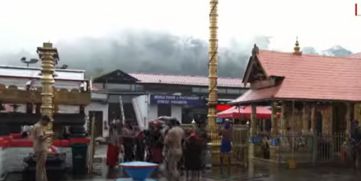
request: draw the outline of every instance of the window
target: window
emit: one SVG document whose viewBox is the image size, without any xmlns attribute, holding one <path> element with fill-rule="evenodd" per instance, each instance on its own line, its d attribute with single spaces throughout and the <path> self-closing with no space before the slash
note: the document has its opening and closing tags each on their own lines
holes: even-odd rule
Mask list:
<svg viewBox="0 0 361 181">
<path fill-rule="evenodd" d="M 199 93 L 201 89 L 200 87 L 192 87 L 192 92 Z"/>
<path fill-rule="evenodd" d="M 195 93 L 208 93 L 208 87 L 192 87 L 192 92 Z"/>
<path fill-rule="evenodd" d="M 132 88 L 130 84 L 114 84 L 108 83 L 107 85 L 107 89 L 124 90 L 131 90 L 131 88 Z"/>
<path fill-rule="evenodd" d="M 158 117 L 161 116 L 171 116 L 171 105 L 167 104 L 158 104 Z"/>
<path fill-rule="evenodd" d="M 135 90 L 138 91 L 143 91 L 143 86 L 141 85 L 135 85 Z"/>
<path fill-rule="evenodd" d="M 222 94 L 226 94 L 226 89 L 224 88 L 219 88 L 218 91 L 218 93 Z"/>
<path fill-rule="evenodd" d="M 208 93 L 208 88 L 201 88 L 201 93 Z"/>
<path fill-rule="evenodd" d="M 240 90 L 238 89 L 227 89 L 227 93 L 230 94 L 240 94 Z"/>
</svg>

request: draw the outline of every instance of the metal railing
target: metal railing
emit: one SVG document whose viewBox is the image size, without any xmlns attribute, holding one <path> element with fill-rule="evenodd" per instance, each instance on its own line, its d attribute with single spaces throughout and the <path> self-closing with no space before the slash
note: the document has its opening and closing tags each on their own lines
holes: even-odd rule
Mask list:
<svg viewBox="0 0 361 181">
<path fill-rule="evenodd" d="M 234 159 L 242 164 L 246 165 L 248 161 L 248 144 L 249 136 L 248 127 L 244 126 L 234 126 L 233 129 L 233 135 L 232 144 L 233 146 L 232 155 Z"/>
<path fill-rule="evenodd" d="M 318 135 L 320 136 L 312 135 L 283 135 L 272 137 L 258 135 L 258 137 L 252 141 L 255 146 L 255 151 L 254 156 L 257 158 L 269 159 L 280 163 L 284 163 L 290 160 L 294 160 L 301 163 L 332 162 L 342 160 L 341 153 L 346 134 L 340 133 L 339 134 L 327 135 Z"/>
<path fill-rule="evenodd" d="M 341 153 L 344 141 L 345 143 L 346 138 L 344 133 L 336 133 L 332 135 L 326 135 L 316 136 L 317 145 L 317 161 L 321 162 L 326 161 L 340 161 L 342 156 Z"/>
</svg>

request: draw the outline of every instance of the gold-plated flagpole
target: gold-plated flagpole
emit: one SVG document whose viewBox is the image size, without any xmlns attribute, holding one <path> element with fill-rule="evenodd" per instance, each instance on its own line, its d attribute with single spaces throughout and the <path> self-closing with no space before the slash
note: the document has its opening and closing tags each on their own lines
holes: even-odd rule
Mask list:
<svg viewBox="0 0 361 181">
<path fill-rule="evenodd" d="M 52 46 L 52 43 L 48 42 L 47 43 L 43 43 L 43 46 L 37 48 L 37 52 L 41 61 L 41 83 L 42 87 L 41 98 L 42 103 L 41 104 L 41 113 L 43 116 L 46 115 L 50 117 L 51 121 L 48 125 L 46 132 L 48 134 L 53 134 L 53 115 L 54 109 L 53 105 L 54 92 L 53 88 L 55 80 L 54 79 L 54 74 L 55 70 L 54 68 L 57 63 L 58 59 L 58 54 L 57 49 Z M 49 139 L 49 143 L 51 143 L 53 139 Z"/>
<path fill-rule="evenodd" d="M 210 23 L 209 28 L 210 35 L 209 40 L 209 45 L 208 54 L 209 58 L 208 67 L 208 71 L 209 85 L 208 90 L 209 94 L 208 99 L 208 130 L 210 134 L 211 140 L 210 147 L 211 147 L 213 162 L 214 163 L 218 161 L 216 154 L 218 150 L 215 149 L 218 148 L 219 144 L 217 141 L 218 140 L 216 122 L 216 116 L 217 94 L 217 75 L 218 49 L 217 28 L 218 30 L 217 23 L 217 19 L 218 15 L 217 12 L 218 4 L 218 0 L 210 0 L 210 8 L 209 19 Z"/>
</svg>

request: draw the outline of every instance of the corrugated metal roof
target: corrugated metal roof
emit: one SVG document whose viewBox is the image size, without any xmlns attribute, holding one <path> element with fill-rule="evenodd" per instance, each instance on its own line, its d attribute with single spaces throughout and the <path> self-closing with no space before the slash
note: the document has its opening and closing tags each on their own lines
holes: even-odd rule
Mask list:
<svg viewBox="0 0 361 181">
<path fill-rule="evenodd" d="M 139 80 L 139 83 L 160 84 L 164 84 L 183 85 L 187 85 L 204 86 L 208 86 L 208 77 L 199 76 L 195 76 L 173 75 L 168 75 L 154 74 L 134 73 L 130 73 L 131 76 L 134 77 Z M 241 78 L 237 79 L 238 78 L 218 78 L 218 86 L 221 87 L 227 87 L 240 88 L 244 87 L 243 83 Z"/>
</svg>

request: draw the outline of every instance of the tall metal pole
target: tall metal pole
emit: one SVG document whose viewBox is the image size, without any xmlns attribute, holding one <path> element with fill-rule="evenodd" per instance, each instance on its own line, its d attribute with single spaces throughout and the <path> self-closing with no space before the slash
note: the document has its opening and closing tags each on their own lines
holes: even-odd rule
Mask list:
<svg viewBox="0 0 361 181">
<path fill-rule="evenodd" d="M 55 81 L 54 78 L 54 73 L 55 69 L 54 68 L 56 63 L 58 59 L 58 53 L 56 48 L 53 48 L 52 43 L 43 43 L 43 47 L 39 47 L 37 48 L 37 52 L 42 63 L 41 68 L 41 81 L 42 87 L 41 98 L 42 102 L 41 107 L 41 113 L 43 116 L 46 115 L 50 117 L 52 121 L 53 119 L 53 109 L 54 111 L 53 102 L 54 93 L 53 86 Z M 51 121 L 48 125 L 47 132 L 49 133 L 53 133 L 53 122 Z"/>
<path fill-rule="evenodd" d="M 208 67 L 209 73 L 208 72 L 209 83 L 208 92 L 209 90 L 208 105 L 208 130 L 210 131 L 211 135 L 212 142 L 213 142 L 215 138 L 216 126 L 216 115 L 217 93 L 217 69 L 218 55 L 217 48 L 218 50 L 217 28 L 218 30 L 217 23 L 217 19 L 218 13 L 217 15 L 218 0 L 210 0 L 210 11 L 209 18 L 210 24 L 209 29 L 210 33 L 209 44 L 209 49 L 208 53 L 209 59 Z"/>
</svg>

